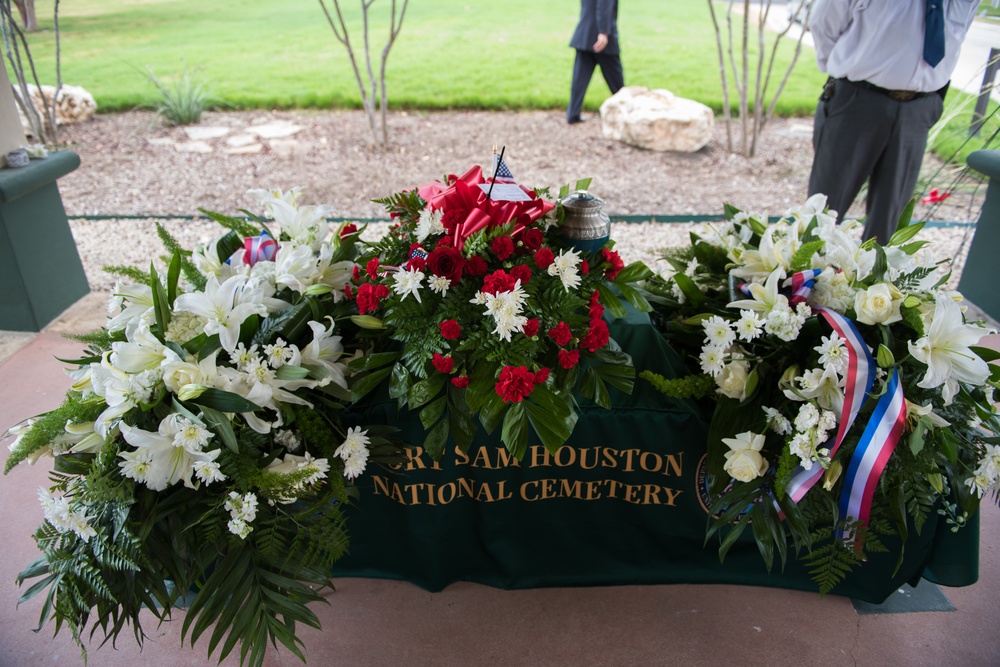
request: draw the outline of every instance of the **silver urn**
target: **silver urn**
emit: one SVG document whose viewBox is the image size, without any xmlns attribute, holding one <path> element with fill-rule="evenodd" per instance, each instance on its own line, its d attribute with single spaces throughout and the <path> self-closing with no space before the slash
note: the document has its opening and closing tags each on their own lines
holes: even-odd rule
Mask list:
<svg viewBox="0 0 1000 667">
<path fill-rule="evenodd" d="M 608 215 L 602 211 L 604 204 L 603 200 L 584 190 L 578 190 L 560 200 L 565 212 L 564 221 L 560 228 L 562 236 L 572 245 L 579 250 L 592 251 L 601 247 L 610 238 L 610 220 Z"/>
</svg>

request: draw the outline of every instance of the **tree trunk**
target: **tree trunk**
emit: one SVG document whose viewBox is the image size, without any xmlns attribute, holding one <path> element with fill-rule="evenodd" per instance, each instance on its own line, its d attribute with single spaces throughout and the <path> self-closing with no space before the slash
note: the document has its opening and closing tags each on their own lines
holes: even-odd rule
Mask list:
<svg viewBox="0 0 1000 667">
<path fill-rule="evenodd" d="M 35 32 L 39 30 L 35 9 L 35 5 L 34 0 L 12 0 L 17 8 L 26 32 Z"/>
</svg>

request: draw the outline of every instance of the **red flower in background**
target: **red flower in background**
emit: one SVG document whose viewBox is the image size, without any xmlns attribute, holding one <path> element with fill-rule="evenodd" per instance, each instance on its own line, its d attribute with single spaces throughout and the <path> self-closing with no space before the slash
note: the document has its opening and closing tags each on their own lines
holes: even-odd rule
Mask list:
<svg viewBox="0 0 1000 667">
<path fill-rule="evenodd" d="M 529 337 L 533 337 L 537 334 L 540 324 L 538 318 L 531 318 L 523 325 L 522 330 L 525 335 Z"/>
<path fill-rule="evenodd" d="M 374 257 L 366 264 L 366 271 L 369 276 L 372 280 L 377 280 L 377 271 L 379 267 L 380 262 L 378 257 Z"/>
<path fill-rule="evenodd" d="M 561 321 L 557 326 L 549 330 L 548 335 L 562 348 L 572 340 L 572 333 L 568 325 Z"/>
<path fill-rule="evenodd" d="M 466 211 L 457 209 L 451 209 L 444 212 L 441 221 L 442 226 L 450 233 L 453 233 L 457 225 L 465 220 L 467 213 Z"/>
<path fill-rule="evenodd" d="M 475 277 L 486 275 L 489 269 L 488 265 L 484 259 L 477 255 L 474 256 L 467 259 L 465 263 L 465 274 Z"/>
<path fill-rule="evenodd" d="M 581 342 L 581 346 L 593 352 L 607 345 L 609 338 L 609 332 L 607 324 L 603 319 L 593 319 L 590 323 L 590 327 Z"/>
<path fill-rule="evenodd" d="M 921 204 L 936 204 L 945 201 L 951 194 L 950 192 L 944 191 L 934 188 L 926 196 L 921 199 Z"/>
<path fill-rule="evenodd" d="M 605 270 L 606 277 L 610 280 L 614 280 L 625 266 L 618 252 L 606 249 L 602 249 L 601 253 L 605 261 L 610 263 L 611 266 Z"/>
<path fill-rule="evenodd" d="M 389 295 L 389 290 L 387 286 L 380 284 L 366 283 L 358 287 L 356 299 L 360 315 L 377 309 L 381 300 L 385 298 Z"/>
<path fill-rule="evenodd" d="M 550 369 L 546 367 L 543 367 L 534 373 L 534 382 L 537 384 L 543 384 L 548 378 L 550 373 Z"/>
<path fill-rule="evenodd" d="M 544 240 L 544 234 L 542 230 L 536 227 L 532 227 L 524 230 L 521 236 L 521 241 L 525 249 L 530 252 L 535 252 L 540 248 Z"/>
<path fill-rule="evenodd" d="M 450 374 L 454 367 L 454 359 L 450 356 L 444 356 L 438 353 L 434 353 L 432 359 L 432 363 L 436 370 L 442 373 Z"/>
<path fill-rule="evenodd" d="M 520 402 L 532 393 L 535 385 L 535 375 L 525 366 L 514 367 L 506 365 L 501 372 L 495 386 L 496 393 L 501 397 L 503 402 Z"/>
<path fill-rule="evenodd" d="M 561 368 L 566 369 L 572 368 L 578 364 L 580 355 L 579 350 L 558 350 L 558 361 Z"/>
<path fill-rule="evenodd" d="M 340 238 L 343 239 L 351 234 L 356 233 L 358 229 L 355 223 L 350 223 L 342 227 L 340 231 Z"/>
<path fill-rule="evenodd" d="M 497 270 L 484 278 L 482 293 L 495 294 L 502 292 L 507 292 L 514 289 L 516 281 L 517 280 L 503 270 Z"/>
<path fill-rule="evenodd" d="M 514 244 L 512 240 L 509 236 L 503 236 L 493 239 L 491 245 L 491 249 L 495 256 L 501 261 L 507 259 L 514 251 Z"/>
<path fill-rule="evenodd" d="M 551 265 L 554 260 L 554 252 L 548 247 L 541 248 L 535 253 L 534 258 L 535 263 L 539 268 L 544 269 Z"/>
<path fill-rule="evenodd" d="M 589 264 L 585 259 L 580 261 L 580 270 L 581 274 L 585 275 L 589 274 Z"/>
<path fill-rule="evenodd" d="M 522 285 L 527 284 L 532 276 L 531 268 L 526 265 L 516 265 L 510 269 L 510 274 L 515 280 L 519 280 Z"/>
<path fill-rule="evenodd" d="M 439 325 L 439 329 L 444 339 L 451 340 L 457 339 L 461 333 L 461 328 L 457 321 L 452 319 L 442 321 Z"/>
<path fill-rule="evenodd" d="M 463 389 L 467 387 L 469 383 L 469 378 L 466 374 L 461 376 L 453 377 L 450 382 L 457 388 Z"/>
</svg>

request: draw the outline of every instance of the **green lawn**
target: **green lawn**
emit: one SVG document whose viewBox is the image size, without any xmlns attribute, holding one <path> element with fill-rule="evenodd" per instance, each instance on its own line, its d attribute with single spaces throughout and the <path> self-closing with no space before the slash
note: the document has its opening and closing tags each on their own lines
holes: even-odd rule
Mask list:
<svg viewBox="0 0 1000 667">
<path fill-rule="evenodd" d="M 154 93 L 144 76 L 147 65 L 166 81 L 187 69 L 197 72 L 217 96 L 233 107 L 348 107 L 360 104 L 356 85 L 343 47 L 336 41 L 316 0 L 90 0 L 60 3 L 63 81 L 88 88 L 103 111 L 139 106 Z M 579 12 L 579 0 L 509 0 L 500 4 L 465 0 L 412 0 L 403 28 L 389 58 L 389 99 L 393 107 L 446 108 L 561 108 L 567 102 L 573 51 L 567 46 Z M 722 100 L 714 35 L 706 2 L 699 0 L 630 0 L 620 8 L 619 25 L 627 84 L 666 88 L 720 110 Z M 810 114 L 823 78 L 817 71 L 811 50 L 805 49 L 778 105 L 779 115 Z M 51 15 L 52 0 L 36 1 L 44 32 L 31 36 L 31 45 L 45 82 L 53 82 Z M 586 105 L 593 110 L 609 92 L 596 74 Z M 360 44 L 358 1 L 346 0 L 343 4 L 356 28 L 353 39 Z M 779 64 L 788 63 L 793 45 L 785 44 Z M 374 44 L 380 49 L 385 40 L 382 20 Z M 378 0 L 373 7 L 385 16 L 389 0 Z"/>
</svg>

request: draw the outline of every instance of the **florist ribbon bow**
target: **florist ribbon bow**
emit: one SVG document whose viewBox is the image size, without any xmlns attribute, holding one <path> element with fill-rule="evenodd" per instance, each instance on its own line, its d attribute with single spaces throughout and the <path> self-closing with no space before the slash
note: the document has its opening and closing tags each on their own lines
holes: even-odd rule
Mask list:
<svg viewBox="0 0 1000 667">
<path fill-rule="evenodd" d="M 273 261 L 278 249 L 278 244 L 267 231 L 262 231 L 258 237 L 248 237 L 244 239 L 244 255 L 243 259 L 244 263 L 250 266 L 254 265 L 259 261 Z"/>
<path fill-rule="evenodd" d="M 454 247 L 460 250 L 464 247 L 465 240 L 475 233 L 489 226 L 505 224 L 514 220 L 515 228 L 511 235 L 516 236 L 528 225 L 554 208 L 554 204 L 541 199 L 532 191 L 519 185 L 530 199 L 526 201 L 496 201 L 489 199 L 479 185 L 487 182 L 479 166 L 475 166 L 459 177 L 452 175 L 448 177 L 450 185 L 436 181 L 418 187 L 418 193 L 433 210 L 442 209 L 446 212 L 456 210 L 464 213 L 464 218 L 453 226 Z"/>
</svg>

